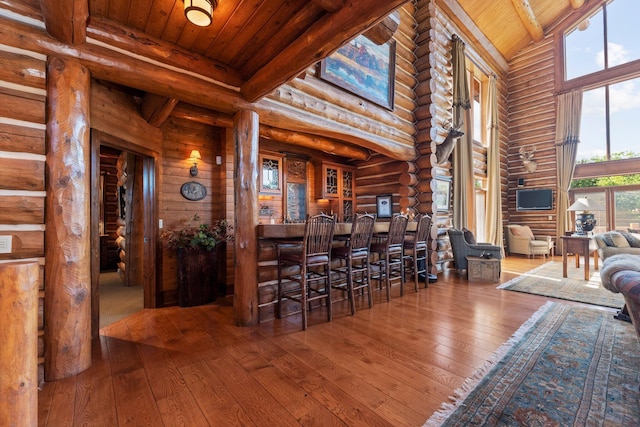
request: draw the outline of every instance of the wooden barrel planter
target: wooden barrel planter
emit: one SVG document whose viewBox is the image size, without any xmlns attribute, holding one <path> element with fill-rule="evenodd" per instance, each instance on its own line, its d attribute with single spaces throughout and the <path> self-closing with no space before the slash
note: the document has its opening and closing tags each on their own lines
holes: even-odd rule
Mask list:
<svg viewBox="0 0 640 427">
<path fill-rule="evenodd" d="M 187 307 L 207 304 L 215 301 L 218 296 L 225 296 L 220 288 L 219 279 L 222 274 L 220 264 L 224 258 L 224 244 L 220 244 L 210 251 L 203 249 L 191 249 L 179 248 L 177 253 L 178 267 L 178 279 L 177 283 L 178 301 L 178 305 L 182 307 Z"/>
</svg>

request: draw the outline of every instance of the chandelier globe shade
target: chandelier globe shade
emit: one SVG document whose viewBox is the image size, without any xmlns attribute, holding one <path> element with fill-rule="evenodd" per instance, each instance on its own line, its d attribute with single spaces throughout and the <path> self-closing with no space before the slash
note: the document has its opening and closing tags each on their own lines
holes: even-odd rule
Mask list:
<svg viewBox="0 0 640 427">
<path fill-rule="evenodd" d="M 197 26 L 204 27 L 211 25 L 213 12 L 217 6 L 219 0 L 184 0 L 184 13 L 187 20 Z"/>
</svg>

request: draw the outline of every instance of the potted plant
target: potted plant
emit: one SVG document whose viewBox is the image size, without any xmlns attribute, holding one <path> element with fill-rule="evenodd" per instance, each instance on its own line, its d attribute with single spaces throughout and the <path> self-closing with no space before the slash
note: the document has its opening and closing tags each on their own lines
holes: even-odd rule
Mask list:
<svg viewBox="0 0 640 427">
<path fill-rule="evenodd" d="M 202 223 L 198 225 L 191 225 L 195 221 L 201 221 L 196 213 L 182 228 L 163 232 L 163 240 L 167 248 L 177 252 L 177 267 L 178 305 L 184 307 L 204 304 L 214 301 L 217 296 L 219 287 L 224 287 L 224 271 L 226 242 L 233 240 L 232 228 L 226 220 L 215 221 L 213 225 Z"/>
</svg>

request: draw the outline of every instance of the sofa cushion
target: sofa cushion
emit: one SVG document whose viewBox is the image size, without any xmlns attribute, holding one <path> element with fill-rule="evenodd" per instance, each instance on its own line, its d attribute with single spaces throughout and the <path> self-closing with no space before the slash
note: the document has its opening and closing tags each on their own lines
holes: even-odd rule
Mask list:
<svg viewBox="0 0 640 427">
<path fill-rule="evenodd" d="M 466 228 L 463 228 L 462 230 L 464 237 L 465 241 L 469 244 L 473 245 L 477 244 L 475 237 L 472 231 Z"/>
<path fill-rule="evenodd" d="M 640 248 L 640 235 L 628 232 L 620 232 L 625 238 L 628 242 L 630 247 L 639 248 Z"/>
<path fill-rule="evenodd" d="M 514 236 L 527 237 L 534 240 L 534 236 L 529 226 L 517 226 L 515 227 L 511 227 L 511 230 Z"/>
<path fill-rule="evenodd" d="M 614 247 L 630 247 L 630 245 L 626 238 L 619 232 L 615 231 L 611 231 L 602 234 L 601 237 L 602 241 L 607 245 L 605 246 Z"/>
</svg>

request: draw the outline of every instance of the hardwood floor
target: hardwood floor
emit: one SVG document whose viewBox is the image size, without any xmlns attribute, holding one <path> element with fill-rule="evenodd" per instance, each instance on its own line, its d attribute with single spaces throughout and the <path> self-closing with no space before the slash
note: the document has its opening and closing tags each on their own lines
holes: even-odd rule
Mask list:
<svg viewBox="0 0 640 427">
<path fill-rule="evenodd" d="M 549 299 L 542 297 L 495 289 L 497 284 L 471 283 L 450 271 L 418 293 L 406 286 L 404 297 L 399 297 L 399 286 L 393 288 L 391 301 L 387 303 L 383 292 L 374 292 L 374 307 L 368 310 L 365 298 L 358 302 L 356 315 L 351 317 L 347 302 L 334 303 L 334 320 L 327 323 L 324 308 L 311 310 L 308 331 L 302 331 L 299 314 L 251 327 L 235 327 L 231 305 L 212 305 L 188 308 L 175 307 L 143 311 L 103 329 L 100 338 L 93 342 L 93 364 L 87 371 L 70 378 L 45 384 L 39 395 L 39 426 L 81 425 L 102 426 L 144 425 L 159 426 L 255 425 L 266 426 L 318 425 L 419 426 L 524 322 Z M 517 255 L 503 260 L 502 282 L 545 262 L 542 258 L 531 260 Z"/>
</svg>

